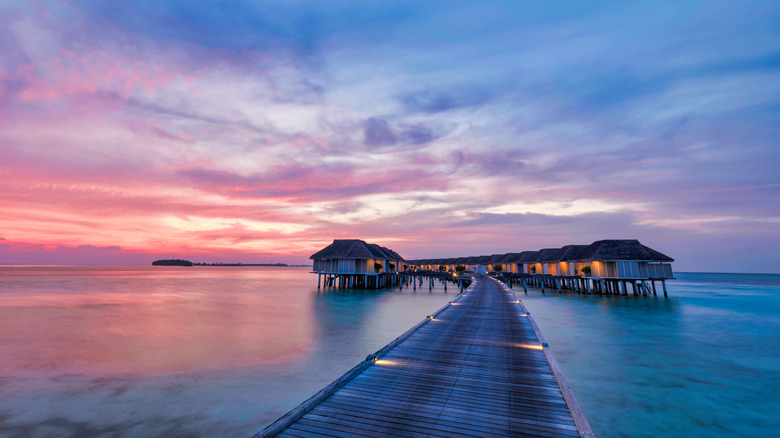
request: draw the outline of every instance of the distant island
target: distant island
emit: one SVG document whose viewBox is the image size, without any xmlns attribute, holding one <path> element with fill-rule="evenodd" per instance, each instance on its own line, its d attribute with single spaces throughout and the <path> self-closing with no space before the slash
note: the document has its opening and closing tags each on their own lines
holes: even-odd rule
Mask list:
<svg viewBox="0 0 780 438">
<path fill-rule="evenodd" d="M 152 263 L 153 266 L 193 266 L 193 263 L 191 261 L 178 259 L 167 259 L 163 260 L 157 260 Z"/>
</svg>

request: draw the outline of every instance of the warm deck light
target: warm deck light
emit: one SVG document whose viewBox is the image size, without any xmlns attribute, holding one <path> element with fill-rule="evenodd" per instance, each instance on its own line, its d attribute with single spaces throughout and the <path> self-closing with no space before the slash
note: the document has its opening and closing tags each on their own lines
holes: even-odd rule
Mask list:
<svg viewBox="0 0 780 438">
<path fill-rule="evenodd" d="M 538 344 L 515 344 L 515 346 L 523 348 L 541 350 L 543 350 L 543 346 Z"/>
<path fill-rule="evenodd" d="M 428 319 L 431 320 L 433 320 L 434 319 L 433 315 L 428 315 Z"/>
<path fill-rule="evenodd" d="M 399 363 L 395 361 L 383 359 L 379 360 L 377 360 L 375 361 L 376 365 L 398 365 Z"/>
</svg>

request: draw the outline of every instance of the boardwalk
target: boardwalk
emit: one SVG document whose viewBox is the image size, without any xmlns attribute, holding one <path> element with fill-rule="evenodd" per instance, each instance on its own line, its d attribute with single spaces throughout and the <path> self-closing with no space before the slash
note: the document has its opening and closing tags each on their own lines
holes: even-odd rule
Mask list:
<svg viewBox="0 0 780 438">
<path fill-rule="evenodd" d="M 456 300 L 377 353 L 378 361 L 368 360 L 257 436 L 299 437 L 329 436 L 402 437 L 468 437 L 513 436 L 564 437 L 593 436 L 545 343 L 523 305 L 505 286 L 487 277 L 480 277 Z"/>
</svg>

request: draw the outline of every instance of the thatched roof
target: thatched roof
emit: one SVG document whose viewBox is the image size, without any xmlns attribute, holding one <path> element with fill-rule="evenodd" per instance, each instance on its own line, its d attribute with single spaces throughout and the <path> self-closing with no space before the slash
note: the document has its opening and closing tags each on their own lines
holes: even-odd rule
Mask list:
<svg viewBox="0 0 780 438">
<path fill-rule="evenodd" d="M 503 259 L 504 258 L 506 254 L 493 254 L 495 255 L 491 255 L 488 263 L 493 264 L 501 264 Z"/>
<path fill-rule="evenodd" d="M 535 263 L 539 257 L 540 255 L 540 251 L 523 251 L 520 255 L 519 259 L 518 259 L 517 263 Z"/>
<path fill-rule="evenodd" d="M 311 256 L 310 259 L 381 259 L 386 260 L 405 261 L 402 257 L 393 251 L 375 244 L 369 244 L 364 241 L 357 239 L 336 239 L 329 245 Z"/>
<path fill-rule="evenodd" d="M 380 246 L 376 244 L 366 244 L 371 248 L 373 252 L 382 256 L 374 257 L 388 260 L 403 261 L 405 260 L 397 253 L 385 247 Z"/>
<path fill-rule="evenodd" d="M 535 262 L 546 263 L 557 262 L 559 258 L 563 251 L 562 248 L 547 248 L 542 250 L 541 248 L 539 256 Z"/>
<path fill-rule="evenodd" d="M 406 260 L 395 251 L 385 247 L 381 247 L 384 251 L 390 254 L 393 258 L 390 258 L 393 260 L 400 261 L 404 261 Z"/>
<path fill-rule="evenodd" d="M 518 263 L 522 254 L 523 253 L 508 253 L 503 256 L 503 257 L 500 262 L 501 263 Z"/>
<path fill-rule="evenodd" d="M 579 260 L 578 256 L 582 250 L 589 245 L 567 245 L 561 248 L 561 252 L 558 258 L 557 262 L 566 262 L 574 260 Z"/>
<path fill-rule="evenodd" d="M 603 240 L 594 242 L 581 250 L 578 256 L 577 260 L 588 261 L 592 260 L 607 261 L 632 260 L 647 261 L 660 261 L 671 262 L 675 260 L 665 255 L 642 244 L 638 240 L 632 239 L 630 240 Z"/>
<path fill-rule="evenodd" d="M 375 244 L 369 244 L 361 240 L 354 239 L 350 240 L 334 240 L 332 244 L 311 256 L 310 259 L 375 259 L 392 260 L 419 265 L 448 265 L 459 264 L 464 265 L 487 264 L 524 263 L 546 263 L 599 260 L 606 261 L 629 260 L 673 262 L 672 258 L 641 244 L 638 240 L 603 240 L 595 242 L 590 245 L 568 245 L 561 248 L 549 248 L 538 251 L 525 251 L 518 253 L 513 253 L 451 258 L 424 259 L 404 260 L 397 252 Z"/>
</svg>

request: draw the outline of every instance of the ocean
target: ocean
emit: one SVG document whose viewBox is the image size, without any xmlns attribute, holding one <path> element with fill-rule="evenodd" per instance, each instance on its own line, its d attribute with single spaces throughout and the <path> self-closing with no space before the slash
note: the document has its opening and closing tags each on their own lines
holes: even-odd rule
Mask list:
<svg viewBox="0 0 780 438">
<path fill-rule="evenodd" d="M 315 276 L 306 268 L 248 267 L 28 266 L 0 266 L 0 437 L 178 437 L 251 436 L 457 295 L 455 288 L 360 290 L 317 290 Z M 601 437 L 780 436 L 780 317 L 780 275 L 680 273 L 677 280 L 668 283 L 669 297 L 605 297 L 532 291 L 518 294 L 536 319 L 595 433 Z"/>
</svg>

